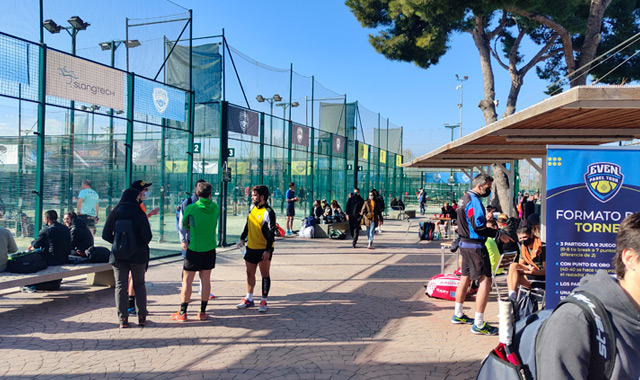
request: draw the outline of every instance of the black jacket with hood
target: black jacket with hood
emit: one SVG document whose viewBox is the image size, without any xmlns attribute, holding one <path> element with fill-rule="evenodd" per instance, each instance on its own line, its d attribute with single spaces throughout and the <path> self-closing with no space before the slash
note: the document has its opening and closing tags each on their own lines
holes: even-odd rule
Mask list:
<svg viewBox="0 0 640 380">
<path fill-rule="evenodd" d="M 139 203 L 136 199 L 139 193 L 136 189 L 129 188 L 125 190 L 120 201 L 111 212 L 108 217 L 103 230 L 102 238 L 112 244 L 114 240 L 115 224 L 117 220 L 132 220 L 137 247 L 133 255 L 125 262 L 140 264 L 145 264 L 149 262 L 149 243 L 152 237 L 152 234 L 147 216 L 141 208 Z M 110 255 L 109 263 L 116 264 L 122 260 L 115 259 L 114 255 Z"/>
<path fill-rule="evenodd" d="M 85 221 L 79 218 L 75 218 L 72 222 L 70 229 L 71 238 L 72 244 L 72 249 L 76 251 L 84 252 L 90 247 L 94 246 L 94 238 Z"/>
</svg>

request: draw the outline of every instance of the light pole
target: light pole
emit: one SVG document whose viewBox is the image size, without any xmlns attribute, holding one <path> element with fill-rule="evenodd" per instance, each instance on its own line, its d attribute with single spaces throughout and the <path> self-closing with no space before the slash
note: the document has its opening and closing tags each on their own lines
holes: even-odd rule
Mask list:
<svg viewBox="0 0 640 380">
<path fill-rule="evenodd" d="M 261 95 L 256 95 L 256 100 L 260 103 L 267 101 L 270 105 L 270 115 L 269 138 L 269 170 L 268 175 L 271 179 L 271 166 L 273 159 L 272 153 L 273 153 L 272 147 L 273 137 L 273 107 L 274 103 L 282 101 L 282 97 L 278 94 L 274 94 L 271 98 L 265 98 Z M 264 173 L 264 166 L 262 169 Z"/>
<path fill-rule="evenodd" d="M 454 130 L 459 127 L 461 128 L 461 124 L 444 124 L 444 127 L 450 129 L 451 129 L 451 140 L 449 141 L 453 141 L 454 139 Z"/>
<path fill-rule="evenodd" d="M 283 108 L 283 146 L 287 146 L 288 158 L 286 162 L 288 163 L 287 174 L 288 172 L 288 179 L 285 184 L 285 187 L 291 179 L 291 166 L 290 168 L 292 158 L 291 153 L 291 143 L 290 145 L 291 136 L 289 136 L 289 143 L 285 142 L 288 129 L 291 134 L 291 118 L 288 119 L 288 124 L 289 128 L 287 128 L 287 124 L 286 111 L 288 107 L 294 108 L 299 106 L 299 102 L 282 102 L 275 105 Z M 284 212 L 284 195 L 281 204 L 281 212 Z M 284 156 L 283 159 L 284 162 Z"/>
<path fill-rule="evenodd" d="M 457 74 L 455 74 L 456 78 L 456 80 L 460 82 L 460 84 L 455 88 L 460 90 L 460 102 L 458 105 L 458 107 L 460 111 L 460 119 L 459 123 L 460 129 L 460 135 L 459 133 L 460 138 L 462 137 L 463 107 L 463 82 L 467 80 L 468 80 L 469 77 L 465 75 L 465 76 L 461 77 Z"/>
<path fill-rule="evenodd" d="M 109 113 L 109 167 L 108 190 L 108 208 L 111 209 L 113 193 L 113 180 L 114 152 L 114 131 L 113 118 L 114 110 L 110 108 Z M 128 49 L 140 46 L 142 44 L 137 40 L 113 40 L 111 41 L 99 43 L 99 45 L 103 51 L 110 50 L 111 54 L 111 59 L 110 64 L 113 69 L 115 66 L 115 53 L 118 47 L 124 43 Z M 118 110 L 117 113 L 122 113 L 122 110 Z"/>
<path fill-rule="evenodd" d="M 44 21 L 42 26 L 52 34 L 56 34 L 63 30 L 64 30 L 70 35 L 72 44 L 71 49 L 71 53 L 74 57 L 76 54 L 76 37 L 79 32 L 86 29 L 90 24 L 84 21 L 78 16 L 74 16 L 67 20 L 70 25 L 69 27 L 64 27 L 59 25 L 50 19 Z M 69 132 L 69 150 L 68 154 L 69 160 L 69 164 L 68 186 L 69 186 L 67 199 L 68 203 L 68 208 L 72 210 L 73 186 L 73 182 L 74 132 L 74 113 L 75 103 L 72 99 L 70 103 Z"/>
</svg>

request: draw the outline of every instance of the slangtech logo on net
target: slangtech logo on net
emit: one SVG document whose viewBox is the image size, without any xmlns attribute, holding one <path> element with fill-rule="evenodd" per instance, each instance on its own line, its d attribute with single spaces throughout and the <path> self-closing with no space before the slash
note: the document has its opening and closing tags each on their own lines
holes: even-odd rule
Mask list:
<svg viewBox="0 0 640 380">
<path fill-rule="evenodd" d="M 94 95 L 100 94 L 106 96 L 116 96 L 116 91 L 106 88 L 99 86 L 89 84 L 78 81 L 78 77 L 73 70 L 68 70 L 66 66 L 62 68 L 58 67 L 58 72 L 59 70 L 61 76 L 68 78 L 67 84 L 71 87 L 81 90 L 90 92 Z"/>
</svg>

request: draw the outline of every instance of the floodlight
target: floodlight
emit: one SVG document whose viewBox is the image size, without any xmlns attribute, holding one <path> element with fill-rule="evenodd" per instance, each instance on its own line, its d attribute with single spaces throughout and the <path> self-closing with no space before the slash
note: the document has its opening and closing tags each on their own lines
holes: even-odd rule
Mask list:
<svg viewBox="0 0 640 380">
<path fill-rule="evenodd" d="M 100 107 L 99 105 L 95 105 L 95 104 L 91 106 L 91 109 L 95 111 L 101 108 Z"/>
<path fill-rule="evenodd" d="M 265 98 L 261 95 L 257 95 L 256 98 L 257 101 L 261 103 L 265 101 Z"/>
<path fill-rule="evenodd" d="M 52 20 L 50 19 L 47 20 L 43 22 L 43 27 L 53 34 L 59 33 L 62 29 L 62 27 L 60 26 Z"/>
<path fill-rule="evenodd" d="M 78 16 L 72 16 L 68 21 L 71 26 L 77 30 L 84 30 L 90 25 L 89 23 L 84 21 Z"/>
<path fill-rule="evenodd" d="M 103 43 L 99 43 L 99 45 L 103 51 L 108 50 L 112 49 L 111 48 L 112 43 L 110 42 L 101 42 Z"/>
<path fill-rule="evenodd" d="M 275 101 L 282 101 L 282 97 L 278 94 L 274 94 L 273 99 Z"/>
<path fill-rule="evenodd" d="M 81 107 L 80 105 L 80 109 L 83 111 L 86 111 L 87 109 L 87 107 L 83 105 Z"/>
<path fill-rule="evenodd" d="M 298 107 L 299 105 L 299 103 L 298 102 L 295 102 L 291 103 L 291 106 L 294 107 Z"/>
<path fill-rule="evenodd" d="M 134 48 L 140 46 L 141 44 L 139 40 L 127 40 L 129 41 L 125 41 L 125 45 L 129 48 Z"/>
</svg>

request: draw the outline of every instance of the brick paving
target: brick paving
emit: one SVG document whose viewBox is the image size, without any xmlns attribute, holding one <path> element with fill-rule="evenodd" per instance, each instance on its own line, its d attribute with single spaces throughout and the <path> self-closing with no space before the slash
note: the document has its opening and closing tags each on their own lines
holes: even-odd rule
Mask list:
<svg viewBox="0 0 640 380">
<path fill-rule="evenodd" d="M 272 282 L 268 313 L 259 314 L 257 308 L 238 310 L 234 306 L 245 293 L 244 263 L 238 250 L 219 251 L 212 288 L 216 298 L 208 304 L 209 320 L 180 323 L 169 320 L 169 314 L 178 310 L 181 262 L 174 259 L 150 267 L 147 276 L 150 313 L 148 327 L 120 330 L 117 325 L 113 288 L 87 287 L 83 281 L 64 281 L 61 291 L 27 294 L 16 292 L 0 294 L 0 375 L 4 379 L 67 379 L 71 378 L 172 379 L 474 379 L 482 359 L 497 343 L 497 337 L 474 336 L 468 327 L 450 324 L 454 303 L 426 298 L 423 286 L 426 280 L 440 271 L 440 242 L 417 242 L 417 226 L 406 235 L 407 222 L 388 221 L 374 241 L 374 250 L 365 250 L 366 238 L 361 235 L 360 248 L 352 249 L 348 240 L 286 238 L 278 241 L 272 265 Z M 490 323 L 497 323 L 497 306 L 493 294 L 485 316 Z M 199 305 L 195 292 L 189 311 L 193 318 Z M 464 311 L 473 316 L 473 302 L 466 302 Z"/>
</svg>

